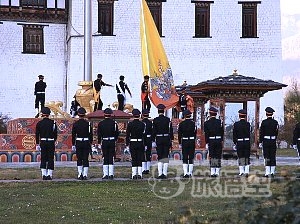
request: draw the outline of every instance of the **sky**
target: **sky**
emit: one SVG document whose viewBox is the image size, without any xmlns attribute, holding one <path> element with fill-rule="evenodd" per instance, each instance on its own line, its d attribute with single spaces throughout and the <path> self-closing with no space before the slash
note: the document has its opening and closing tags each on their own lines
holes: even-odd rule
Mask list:
<svg viewBox="0 0 300 224">
<path fill-rule="evenodd" d="M 290 84 L 294 80 L 300 81 L 300 0 L 281 0 L 281 9 L 282 43 L 282 53 L 284 74 L 283 83 Z"/>
</svg>

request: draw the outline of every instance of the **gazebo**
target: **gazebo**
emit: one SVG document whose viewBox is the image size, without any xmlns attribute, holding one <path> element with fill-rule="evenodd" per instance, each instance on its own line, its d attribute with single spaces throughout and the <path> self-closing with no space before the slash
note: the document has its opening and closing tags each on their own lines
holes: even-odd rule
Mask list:
<svg viewBox="0 0 300 224">
<path fill-rule="evenodd" d="M 247 109 L 248 105 L 248 101 L 255 101 L 255 108 L 254 143 L 253 147 L 255 150 L 257 156 L 258 154 L 257 147 L 259 132 L 258 133 L 259 127 L 260 98 L 264 96 L 264 94 L 270 91 L 282 89 L 282 88 L 287 86 L 287 85 L 277 82 L 270 80 L 264 80 L 253 77 L 239 75 L 235 69 L 233 74 L 228 76 L 221 76 L 214 79 L 201 82 L 195 85 L 191 85 L 187 86 L 187 93 L 194 98 L 195 106 L 195 111 L 199 112 L 194 114 L 195 120 L 199 121 L 202 132 L 203 132 L 203 126 L 205 118 L 204 109 L 204 104 L 209 100 L 211 105 L 219 108 L 220 115 L 220 119 L 225 123 L 225 103 L 243 103 L 243 109 Z"/>
</svg>

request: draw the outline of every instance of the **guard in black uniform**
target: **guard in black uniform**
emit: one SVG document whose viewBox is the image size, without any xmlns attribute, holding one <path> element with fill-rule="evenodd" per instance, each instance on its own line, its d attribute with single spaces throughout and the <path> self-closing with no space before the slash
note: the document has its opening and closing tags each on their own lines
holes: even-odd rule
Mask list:
<svg viewBox="0 0 300 224">
<path fill-rule="evenodd" d="M 178 137 L 179 147 L 182 148 L 183 162 L 183 177 L 186 178 L 192 177 L 193 171 L 193 166 L 195 151 L 195 144 L 197 131 L 195 123 L 191 118 L 192 113 L 188 110 L 183 111 L 183 116 L 186 118 L 179 124 L 178 129 Z"/>
<path fill-rule="evenodd" d="M 272 117 L 274 112 L 276 111 L 270 107 L 265 108 L 266 113 L 267 119 L 266 119 L 262 121 L 259 133 L 259 148 L 263 148 L 263 154 L 265 162 L 265 177 L 270 177 L 268 176 L 274 177 L 276 165 L 276 150 L 277 148 L 276 141 L 278 134 L 278 130 L 279 126 L 277 121 Z"/>
<path fill-rule="evenodd" d="M 206 148 L 208 149 L 210 160 L 211 173 L 211 177 L 216 177 L 220 175 L 221 162 L 222 152 L 223 139 L 224 135 L 224 130 L 223 125 L 220 119 L 217 119 L 216 116 L 218 111 L 215 107 L 210 107 L 209 110 L 209 114 L 210 116 L 209 120 L 205 121 L 204 126 L 205 138 L 206 144 Z"/>
<path fill-rule="evenodd" d="M 118 84 L 116 84 L 117 95 L 118 103 L 118 110 L 124 111 L 122 110 L 124 110 L 124 106 L 126 102 L 126 96 L 125 91 L 127 91 L 130 95 L 131 98 L 132 96 L 131 92 L 127 85 L 124 81 L 125 78 L 122 74 L 119 78 L 120 80 Z"/>
<path fill-rule="evenodd" d="M 251 150 L 250 143 L 250 137 L 251 127 L 249 122 L 247 122 L 247 111 L 246 109 L 242 109 L 238 111 L 239 117 L 240 120 L 234 123 L 233 128 L 233 141 L 235 145 L 236 150 L 237 150 L 239 169 L 239 176 L 243 176 L 244 174 L 247 178 L 249 174 L 250 156 L 250 148 Z"/>
<path fill-rule="evenodd" d="M 113 112 L 110 108 L 106 108 L 104 111 L 104 115 L 105 119 L 99 122 L 97 132 L 98 138 L 98 142 L 99 146 L 98 147 L 102 149 L 102 154 L 104 158 L 103 161 L 103 179 L 113 179 L 114 177 L 114 161 L 115 151 L 116 141 L 118 140 L 119 132 L 118 126 L 117 122 L 112 119 L 111 116 Z"/>
<path fill-rule="evenodd" d="M 300 158 L 300 122 L 296 124 L 293 132 L 293 147 L 296 151 L 297 149 L 299 160 Z"/>
<path fill-rule="evenodd" d="M 53 175 L 54 165 L 55 140 L 56 141 L 57 139 L 57 126 L 55 121 L 51 119 L 49 119 L 49 116 L 51 112 L 49 108 L 44 106 L 41 110 L 43 119 L 38 122 L 36 126 L 36 150 L 41 151 L 41 159 L 40 166 L 43 180 L 51 180 Z"/>
<path fill-rule="evenodd" d="M 79 119 L 73 124 L 72 131 L 72 151 L 76 151 L 77 161 L 78 179 L 82 180 L 86 180 L 88 175 L 89 163 L 89 159 L 88 161 L 89 154 L 91 151 L 91 145 L 93 140 L 93 136 L 91 124 L 86 119 L 85 121 L 84 117 L 87 111 L 82 107 L 78 109 L 78 113 Z"/>
<path fill-rule="evenodd" d="M 159 104 L 157 107 L 159 116 L 155 118 L 154 117 L 153 123 L 152 142 L 156 142 L 156 146 L 158 158 L 158 179 L 166 179 L 167 177 L 168 166 L 169 160 L 169 151 L 172 146 L 172 140 L 174 140 L 173 129 L 172 124 L 169 118 L 165 116 L 164 115 L 164 111 L 166 107 L 162 104 Z"/>
<path fill-rule="evenodd" d="M 145 147 L 145 150 L 143 158 L 142 166 L 143 174 L 149 174 L 150 172 L 151 159 L 152 141 L 152 121 L 149 120 L 149 110 L 145 109 L 142 110 L 142 115 L 143 119 L 142 122 L 145 123 L 146 127 L 145 134 L 146 134 L 146 138 L 144 143 Z"/>
<path fill-rule="evenodd" d="M 296 151 L 297 150 L 299 160 L 300 162 L 300 122 L 296 124 L 293 132 L 293 147 Z M 297 176 L 297 178 L 300 178 L 300 176 Z"/>
<path fill-rule="evenodd" d="M 187 99 L 186 90 L 185 86 L 182 90 L 182 91 L 179 95 L 179 100 L 180 110 L 180 114 L 183 115 L 179 117 L 184 118 L 183 113 L 186 109 L 187 111 Z"/>
<path fill-rule="evenodd" d="M 80 105 L 76 99 L 76 95 L 75 94 L 73 98 L 75 99 L 72 101 L 71 102 L 70 113 L 72 117 L 73 118 L 78 115 L 78 108 L 80 108 Z"/>
<path fill-rule="evenodd" d="M 144 143 L 146 139 L 145 131 L 146 129 L 146 124 L 139 120 L 141 112 L 137 109 L 133 109 L 132 114 L 134 118 L 133 121 L 129 122 L 127 126 L 126 133 L 126 147 L 129 148 L 131 154 L 132 162 L 132 179 L 142 179 L 142 163 L 144 155 L 145 146 Z"/>
<path fill-rule="evenodd" d="M 109 84 L 106 83 L 102 81 L 102 74 L 98 74 L 97 77 L 97 78 L 94 82 L 94 94 L 96 94 L 96 99 L 97 97 L 96 103 L 95 101 L 94 111 L 98 110 L 102 110 L 103 104 L 102 100 L 101 99 L 100 93 L 102 85 L 103 86 L 108 86 L 113 87 L 113 85 Z"/>
<path fill-rule="evenodd" d="M 149 83 L 149 77 L 147 74 L 145 77 L 144 75 L 144 80 L 141 86 L 141 97 L 142 105 L 142 109 L 146 109 L 150 111 L 151 105 L 149 97 L 149 90 L 150 92 Z"/>
<path fill-rule="evenodd" d="M 34 95 L 36 96 L 35 101 L 35 108 L 37 112 L 36 118 L 39 117 L 40 110 L 39 108 L 43 109 L 45 102 L 45 90 L 47 86 L 45 82 L 42 80 L 44 80 L 44 76 L 42 75 L 38 75 L 39 81 L 35 83 Z M 42 107 L 39 107 L 40 106 Z"/>
</svg>

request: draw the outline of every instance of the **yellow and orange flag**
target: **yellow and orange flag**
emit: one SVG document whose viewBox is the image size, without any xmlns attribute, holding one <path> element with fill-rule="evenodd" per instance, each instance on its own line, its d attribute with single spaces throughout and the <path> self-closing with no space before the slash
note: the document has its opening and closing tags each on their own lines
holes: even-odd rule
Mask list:
<svg viewBox="0 0 300 224">
<path fill-rule="evenodd" d="M 150 78 L 150 92 L 149 96 L 153 104 L 156 106 L 159 104 L 164 104 L 167 109 L 173 108 L 178 102 L 178 96 L 175 89 L 173 77 L 171 68 L 168 60 L 159 34 L 157 28 L 147 4 L 145 0 L 141 0 L 140 27 L 141 44 L 142 54 L 142 66 L 143 76 L 148 75 Z"/>
</svg>

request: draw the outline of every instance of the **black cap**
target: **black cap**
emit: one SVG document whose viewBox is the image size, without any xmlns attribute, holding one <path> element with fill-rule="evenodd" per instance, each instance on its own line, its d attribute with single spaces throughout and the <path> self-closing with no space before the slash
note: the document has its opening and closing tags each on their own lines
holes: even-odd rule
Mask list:
<svg viewBox="0 0 300 224">
<path fill-rule="evenodd" d="M 273 114 L 275 111 L 273 108 L 269 107 L 268 106 L 265 110 L 267 114 Z"/>
<path fill-rule="evenodd" d="M 120 80 L 124 80 L 125 78 L 122 74 L 119 78 Z"/>
<path fill-rule="evenodd" d="M 84 116 L 86 113 L 86 112 L 85 108 L 81 107 L 80 107 L 77 112 L 78 112 L 79 117 L 80 116 Z"/>
<path fill-rule="evenodd" d="M 161 104 L 158 104 L 157 107 L 158 110 L 164 110 L 166 108 L 165 105 Z"/>
<path fill-rule="evenodd" d="M 247 110 L 245 109 L 241 109 L 237 112 L 241 115 L 247 115 Z"/>
<path fill-rule="evenodd" d="M 111 108 L 106 108 L 104 111 L 105 116 L 106 115 L 109 115 L 110 116 L 113 112 Z"/>
<path fill-rule="evenodd" d="M 100 74 L 97 74 L 97 78 L 102 78 L 102 74 L 98 73 Z"/>
<path fill-rule="evenodd" d="M 148 109 L 143 109 L 142 112 L 143 115 L 149 115 L 149 113 L 150 113 Z"/>
<path fill-rule="evenodd" d="M 41 110 L 42 114 L 45 115 L 50 115 L 51 112 L 49 108 L 47 107 L 43 107 Z"/>
<path fill-rule="evenodd" d="M 183 116 L 188 116 L 192 114 L 190 110 L 186 109 L 188 110 L 183 111 Z"/>
<path fill-rule="evenodd" d="M 217 114 L 218 110 L 214 107 L 210 107 L 209 109 L 209 113 L 216 114 Z"/>
<path fill-rule="evenodd" d="M 146 76 L 145 74 L 144 79 L 149 80 L 150 77 L 147 75 Z"/>
<path fill-rule="evenodd" d="M 38 78 L 43 79 L 45 77 L 43 75 L 39 75 Z"/>
<path fill-rule="evenodd" d="M 132 115 L 135 117 L 139 117 L 141 113 L 138 109 L 133 109 L 132 111 Z"/>
</svg>

